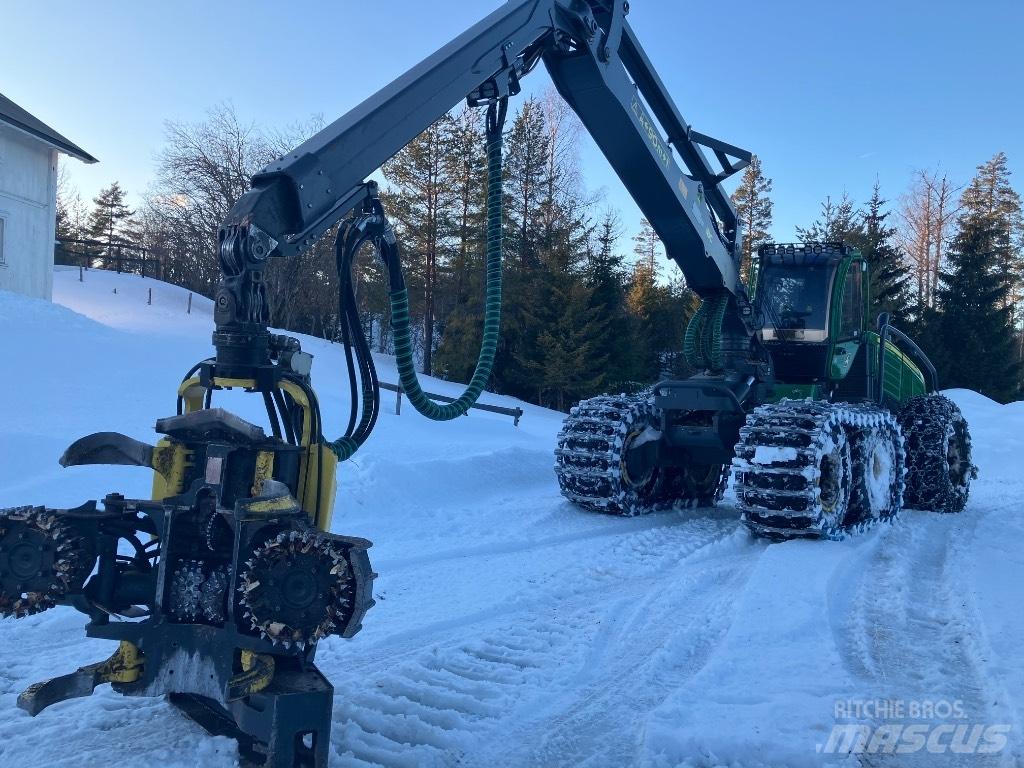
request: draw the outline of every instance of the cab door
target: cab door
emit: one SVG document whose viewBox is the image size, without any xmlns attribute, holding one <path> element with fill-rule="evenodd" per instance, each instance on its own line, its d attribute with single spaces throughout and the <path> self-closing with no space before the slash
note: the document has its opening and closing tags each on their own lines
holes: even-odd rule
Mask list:
<svg viewBox="0 0 1024 768">
<path fill-rule="evenodd" d="M 837 275 L 836 287 L 838 295 L 834 295 L 832 305 L 835 309 L 835 315 L 831 320 L 831 336 L 833 340 L 829 378 L 835 381 L 843 380 L 861 370 L 866 395 L 867 377 L 866 347 L 864 338 L 866 301 L 866 284 L 867 275 L 865 262 L 858 258 L 850 261 L 844 275 Z M 860 386 L 860 382 L 850 381 L 850 385 Z"/>
</svg>

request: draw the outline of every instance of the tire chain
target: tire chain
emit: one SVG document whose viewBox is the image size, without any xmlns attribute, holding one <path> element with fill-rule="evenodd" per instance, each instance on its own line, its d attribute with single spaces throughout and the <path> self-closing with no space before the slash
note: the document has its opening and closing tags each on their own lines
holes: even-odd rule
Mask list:
<svg viewBox="0 0 1024 768">
<path fill-rule="evenodd" d="M 659 414 L 649 391 L 635 395 L 604 395 L 584 400 L 570 410 L 557 437 L 555 471 L 563 497 L 590 510 L 629 516 L 672 508 L 680 504 L 714 503 L 723 496 L 728 479 L 727 466 L 719 473 L 714 490 L 710 493 L 698 495 L 683 483 L 682 471 L 672 467 L 662 468 L 660 478 L 653 478 L 651 488 L 638 489 L 623 480 L 623 455 L 626 442 L 633 433 L 649 428 L 657 430 L 660 426 Z"/>
<path fill-rule="evenodd" d="M 906 505 L 912 508 L 954 513 L 962 511 L 968 499 L 971 480 L 977 477 L 978 468 L 972 463 L 972 445 L 968 426 L 958 406 L 945 396 L 934 394 L 912 397 L 899 413 L 899 420 L 907 441 L 907 457 L 908 473 L 906 495 Z M 966 464 L 961 481 L 955 484 L 950 477 L 946 449 L 949 439 L 956 437 L 957 424 L 962 424 L 962 444 L 965 454 L 959 458 Z"/>
<path fill-rule="evenodd" d="M 865 530 L 880 521 L 893 518 L 902 504 L 905 469 L 902 457 L 903 442 L 897 422 L 891 413 L 874 405 L 785 399 L 779 402 L 760 406 L 750 413 L 740 435 L 732 465 L 736 475 L 736 491 L 743 522 L 756 535 L 776 540 L 799 538 L 823 538 L 836 539 Z M 878 518 L 868 517 L 837 523 L 830 521 L 820 499 L 821 460 L 840 431 L 845 432 L 851 446 L 850 509 L 864 505 L 866 490 L 858 479 L 862 478 L 866 461 L 860 437 L 870 430 L 876 430 L 898 441 L 896 483 L 892 489 L 889 510 Z M 770 466 L 753 461 L 759 447 L 789 449 L 794 456 L 767 462 Z"/>
</svg>

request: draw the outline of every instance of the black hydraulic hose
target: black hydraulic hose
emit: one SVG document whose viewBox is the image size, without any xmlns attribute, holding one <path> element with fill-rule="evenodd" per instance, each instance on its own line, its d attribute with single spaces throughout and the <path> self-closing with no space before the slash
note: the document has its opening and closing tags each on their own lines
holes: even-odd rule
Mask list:
<svg viewBox="0 0 1024 768">
<path fill-rule="evenodd" d="M 271 396 L 269 392 L 262 392 L 265 406 L 274 438 L 280 439 L 282 434 L 277 412 Z"/>
<path fill-rule="evenodd" d="M 374 237 L 370 227 L 383 221 L 382 215 L 371 213 L 355 218 L 339 234 L 336 243 L 336 257 L 339 280 L 339 297 L 338 310 L 342 333 L 351 398 L 348 425 L 343 436 L 329 444 L 341 461 L 349 458 L 368 437 L 375 425 L 379 411 L 379 383 L 370 348 L 364 334 L 356 303 L 351 277 L 352 265 L 362 245 Z"/>
<path fill-rule="evenodd" d="M 281 415 L 286 441 L 292 445 L 297 445 L 297 441 L 295 436 L 293 420 L 283 394 L 278 388 L 273 391 L 273 398 L 278 410 Z"/>
</svg>

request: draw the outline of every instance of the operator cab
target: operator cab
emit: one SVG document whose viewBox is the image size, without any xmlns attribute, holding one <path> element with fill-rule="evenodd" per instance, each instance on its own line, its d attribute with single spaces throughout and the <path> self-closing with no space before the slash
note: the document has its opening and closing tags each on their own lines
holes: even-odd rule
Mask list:
<svg viewBox="0 0 1024 768">
<path fill-rule="evenodd" d="M 809 384 L 828 380 L 832 345 L 844 342 L 859 342 L 864 325 L 864 273 L 855 251 L 846 245 L 835 243 L 811 243 L 807 244 L 773 244 L 759 247 L 754 282 L 754 296 L 761 328 L 760 338 L 772 356 L 777 379 L 786 383 Z M 851 363 L 859 345 L 848 351 Z M 841 272 L 843 284 L 836 286 L 836 279 Z"/>
</svg>

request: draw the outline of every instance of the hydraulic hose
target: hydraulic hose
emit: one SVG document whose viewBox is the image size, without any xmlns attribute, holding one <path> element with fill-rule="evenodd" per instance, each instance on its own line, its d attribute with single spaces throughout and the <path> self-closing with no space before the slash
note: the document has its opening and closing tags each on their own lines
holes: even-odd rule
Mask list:
<svg viewBox="0 0 1024 768">
<path fill-rule="evenodd" d="M 473 375 L 464 392 L 453 403 L 441 404 L 432 401 L 421 388 L 416 372 L 410 326 L 408 293 L 399 273 L 397 283 L 392 269 L 390 300 L 395 352 L 400 383 L 409 401 L 418 412 L 432 420 L 445 421 L 464 415 L 477 400 L 488 382 L 493 368 L 499 335 L 501 310 L 502 273 L 502 132 L 507 106 L 507 100 L 503 98 L 497 104 L 490 105 L 487 115 L 487 200 L 486 291 L 482 343 Z"/>
<path fill-rule="evenodd" d="M 327 444 L 341 462 L 350 458 L 367 439 L 375 424 L 379 410 L 379 381 L 357 309 L 352 282 L 352 264 L 362 246 L 371 241 L 388 272 L 390 305 L 396 359 L 401 385 L 413 407 L 428 418 L 439 421 L 450 420 L 465 414 L 478 399 L 491 375 L 499 336 L 502 278 L 502 133 L 507 109 L 507 98 L 502 98 L 487 110 L 487 205 L 486 292 L 482 345 L 471 381 L 461 396 L 450 404 L 439 404 L 430 399 L 422 389 L 417 378 L 410 327 L 409 304 L 395 233 L 375 195 L 368 200 L 362 213 L 349 220 L 339 231 L 335 245 L 339 281 L 338 312 L 350 388 L 350 410 L 347 428 L 343 436 Z"/>
<path fill-rule="evenodd" d="M 379 410 L 379 384 L 370 349 L 363 332 L 355 300 L 351 277 L 352 263 L 364 243 L 374 238 L 375 229 L 385 222 L 380 212 L 358 218 L 340 231 L 335 246 L 337 267 L 339 279 L 339 296 L 338 311 L 350 387 L 350 413 L 345 435 L 327 444 L 341 461 L 350 458 L 369 436 L 375 424 Z M 361 415 L 357 424 L 357 410 L 361 410 Z"/>
<path fill-rule="evenodd" d="M 729 300 L 727 292 L 705 298 L 688 324 L 685 334 L 683 348 L 685 357 L 689 365 L 699 370 L 718 371 L 721 367 L 721 353 L 722 327 Z"/>
</svg>

